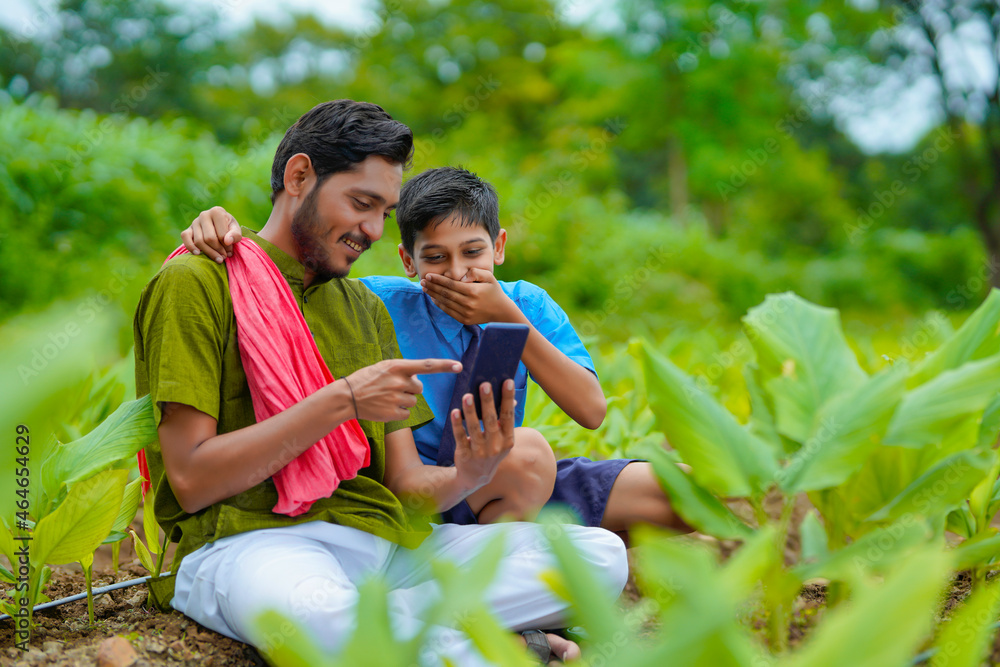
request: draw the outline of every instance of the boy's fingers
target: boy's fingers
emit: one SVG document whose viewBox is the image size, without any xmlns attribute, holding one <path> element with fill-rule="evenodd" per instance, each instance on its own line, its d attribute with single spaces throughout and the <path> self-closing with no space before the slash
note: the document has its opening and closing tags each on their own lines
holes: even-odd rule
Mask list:
<svg viewBox="0 0 1000 667">
<path fill-rule="evenodd" d="M 194 242 L 199 249 L 210 258 L 219 263 L 222 259 L 224 253 L 216 235 L 214 226 L 209 212 L 203 211 L 193 223 L 191 228 Z"/>
<path fill-rule="evenodd" d="M 462 364 L 456 360 L 428 358 L 412 360 L 404 359 L 394 359 L 393 368 L 398 371 L 410 375 L 438 373 L 455 373 L 460 372 L 462 368 Z"/>
<path fill-rule="evenodd" d="M 425 277 L 424 281 L 429 285 L 435 285 L 437 287 L 467 295 L 471 293 L 470 283 L 465 283 L 457 281 L 440 274 L 430 274 Z"/>
<path fill-rule="evenodd" d="M 469 269 L 468 274 L 475 282 L 481 283 L 496 282 L 495 275 L 491 271 L 475 267 Z"/>
<path fill-rule="evenodd" d="M 479 418 L 476 412 L 474 399 L 472 393 L 466 393 L 462 399 L 462 409 L 468 429 L 470 444 L 470 449 L 478 456 L 482 456 L 483 437 L 483 433 L 479 427 Z"/>
<path fill-rule="evenodd" d="M 450 417 L 451 425 L 456 445 L 456 450 L 463 447 L 467 447 L 468 445 L 467 439 L 468 437 L 462 424 L 461 412 L 457 409 L 451 410 Z"/>
</svg>

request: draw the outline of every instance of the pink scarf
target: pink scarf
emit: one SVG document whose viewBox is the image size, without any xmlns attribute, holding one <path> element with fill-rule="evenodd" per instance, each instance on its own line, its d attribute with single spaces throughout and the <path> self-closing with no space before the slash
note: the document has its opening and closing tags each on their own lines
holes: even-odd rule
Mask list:
<svg viewBox="0 0 1000 667">
<path fill-rule="evenodd" d="M 226 261 L 241 358 L 250 390 L 256 418 L 259 422 L 283 411 L 334 380 L 318 349 L 288 284 L 266 252 L 248 238 L 233 246 L 233 256 Z M 279 496 L 273 512 L 294 516 L 307 512 L 316 500 L 331 496 L 342 480 L 355 478 L 359 470 L 370 464 L 370 448 L 366 436 L 355 418 L 336 428 L 272 476 Z M 138 453 L 140 474 L 150 480 L 144 450 Z M 188 251 L 182 246 L 169 255 L 165 262 Z M 143 493 L 150 487 L 148 481 L 143 483 Z"/>
</svg>

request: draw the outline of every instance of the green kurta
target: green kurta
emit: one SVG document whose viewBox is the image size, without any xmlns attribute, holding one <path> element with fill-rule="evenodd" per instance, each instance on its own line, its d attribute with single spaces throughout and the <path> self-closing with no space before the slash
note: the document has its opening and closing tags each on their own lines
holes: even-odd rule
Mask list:
<svg viewBox="0 0 1000 667">
<path fill-rule="evenodd" d="M 161 417 L 160 403 L 172 402 L 188 405 L 215 418 L 221 435 L 256 423 L 251 396 L 238 350 L 237 330 L 225 266 L 202 257 L 186 254 L 169 261 L 146 286 L 140 298 L 134 321 L 137 396 L 152 394 L 156 423 Z M 331 498 L 317 500 L 306 514 L 290 517 L 271 512 L 278 498 L 272 479 L 193 514 L 185 513 L 171 490 L 164 468 L 158 441 L 145 448 L 155 496 L 154 514 L 171 541 L 179 542 L 172 568 L 175 572 L 183 557 L 206 543 L 247 531 L 320 520 L 356 528 L 406 546 L 416 546 L 426 534 L 411 528 L 400 501 L 382 484 L 385 464 L 384 434 L 403 428 L 415 428 L 432 419 L 432 414 L 421 395 L 406 421 L 384 423 L 359 421 L 371 446 L 371 462 L 356 478 L 342 482 Z M 384 359 L 400 358 L 391 318 L 381 300 L 357 280 L 334 279 L 303 288 L 304 267 L 293 258 L 245 227 L 242 234 L 262 247 L 287 280 L 319 350 L 334 377 L 343 376 Z M 165 608 L 174 595 L 172 575 L 150 585 L 155 603 Z M 275 443 L 274 473 L 287 462 L 282 443 Z"/>
</svg>

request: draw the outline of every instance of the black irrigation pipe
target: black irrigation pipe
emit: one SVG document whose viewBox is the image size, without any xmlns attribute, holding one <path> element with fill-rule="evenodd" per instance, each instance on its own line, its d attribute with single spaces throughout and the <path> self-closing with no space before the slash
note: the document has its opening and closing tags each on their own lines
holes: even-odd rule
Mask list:
<svg viewBox="0 0 1000 667">
<path fill-rule="evenodd" d="M 94 589 L 92 592 L 94 597 L 116 590 L 147 583 L 151 577 L 147 576 L 141 578 L 120 582 L 110 585 Z M 75 595 L 35 606 L 33 612 L 37 612 L 87 598 L 87 593 L 83 592 Z M 0 622 L 12 618 L 10 615 L 4 614 L 0 616 Z M 169 572 L 160 574 L 165 577 Z"/>
<path fill-rule="evenodd" d="M 913 665 L 919 665 L 928 661 L 938 651 L 937 646 L 926 650 L 916 656 L 911 663 Z M 994 629 L 1000 628 L 1000 621 L 990 626 Z"/>
</svg>

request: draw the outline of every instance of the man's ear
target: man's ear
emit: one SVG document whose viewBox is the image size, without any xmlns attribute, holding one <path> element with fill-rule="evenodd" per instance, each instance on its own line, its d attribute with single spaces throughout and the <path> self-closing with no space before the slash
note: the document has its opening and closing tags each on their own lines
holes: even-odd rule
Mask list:
<svg viewBox="0 0 1000 667">
<path fill-rule="evenodd" d="M 399 256 L 402 261 L 405 273 L 408 277 L 412 278 L 417 276 L 416 264 L 411 255 L 407 252 L 402 244 L 398 244 L 398 248 Z"/>
<path fill-rule="evenodd" d="M 506 230 L 501 228 L 497 237 L 494 243 L 494 265 L 500 265 L 504 262 L 505 252 L 505 246 L 507 238 Z"/>
<path fill-rule="evenodd" d="M 298 197 L 308 192 L 310 184 L 315 180 L 315 173 L 312 166 L 310 157 L 303 153 L 297 153 L 287 161 L 284 173 L 283 182 L 285 190 L 291 197 Z"/>
</svg>

